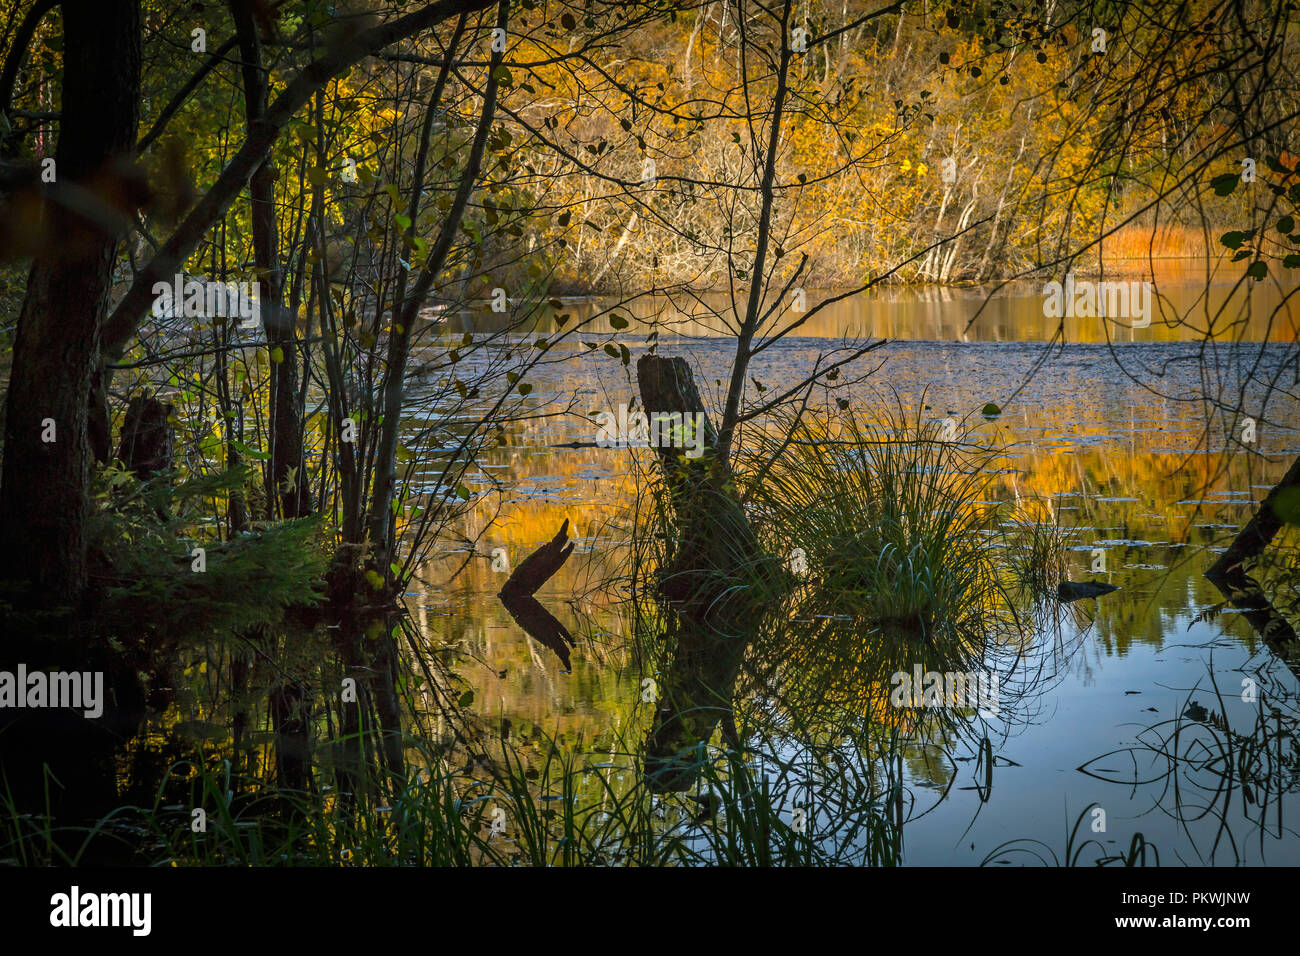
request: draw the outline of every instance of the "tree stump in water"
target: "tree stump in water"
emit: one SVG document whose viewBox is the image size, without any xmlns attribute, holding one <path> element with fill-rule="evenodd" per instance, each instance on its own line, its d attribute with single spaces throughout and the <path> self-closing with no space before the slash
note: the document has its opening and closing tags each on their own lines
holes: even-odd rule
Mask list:
<svg viewBox="0 0 1300 956">
<path fill-rule="evenodd" d="M 659 680 L 659 705 L 645 747 L 645 773 L 650 787 L 657 792 L 684 791 L 693 786 L 698 775 L 697 748 L 711 737 L 720 720 L 732 746 L 740 746 L 735 737 L 732 711 L 734 688 L 748 645 L 754 636 L 767 586 L 776 581 L 780 562 L 764 554 L 736 493 L 730 466 L 716 456 L 716 437 L 685 359 L 646 355 L 637 362 L 638 379 L 645 415 L 699 415 L 703 433 L 703 454 L 693 459 L 663 442 L 656 449 L 676 518 L 676 538 L 670 545 L 669 566 L 660 570 L 659 593 L 669 601 L 671 615 L 663 639 L 674 644 L 672 659 Z"/>
<path fill-rule="evenodd" d="M 763 555 L 756 536 L 739 501 L 729 465 L 716 456 L 717 435 L 704 409 L 689 366 L 683 358 L 647 355 L 638 360 L 637 367 L 642 404 L 649 419 L 664 415 L 697 416 L 702 425 L 703 454 L 696 458 L 687 457 L 681 449 L 662 442 L 656 450 L 675 511 L 678 531 L 670 566 L 663 570 L 659 591 L 690 615 L 701 619 L 732 618 L 749 610 L 745 605 L 755 599 L 752 585 L 772 577 L 771 559 Z"/>
<path fill-rule="evenodd" d="M 515 567 L 499 595 L 503 600 L 533 595 L 544 583 L 552 577 L 567 560 L 574 548 L 574 543 L 567 539 L 569 522 L 566 518 L 561 528 L 550 542 L 540 547 Z"/>
</svg>

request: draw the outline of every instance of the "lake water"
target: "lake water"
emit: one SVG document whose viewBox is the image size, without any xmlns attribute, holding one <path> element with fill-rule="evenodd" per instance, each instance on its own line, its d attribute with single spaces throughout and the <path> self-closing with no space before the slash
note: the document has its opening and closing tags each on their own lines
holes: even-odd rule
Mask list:
<svg viewBox="0 0 1300 956">
<path fill-rule="evenodd" d="M 1038 840 L 1062 857 L 1070 828 L 1091 803 L 1105 811 L 1104 832 L 1090 811 L 1075 843 L 1094 838 L 1110 852 L 1123 852 L 1139 831 L 1165 864 L 1300 864 L 1296 727 L 1300 684 L 1238 613 L 1197 617 L 1222 598 L 1201 573 L 1300 452 L 1296 316 L 1270 314 L 1286 291 L 1260 284 L 1252 296 L 1230 297 L 1231 281 L 1173 274 L 1159 283 L 1161 302 L 1215 333 L 1215 345 L 1157 318 L 1148 329 L 1102 319 L 1070 319 L 1054 344 L 1057 321 L 1044 318 L 1038 287 L 1021 285 L 1000 290 L 892 290 L 840 303 L 756 360 L 750 375 L 772 390 L 792 381 L 846 334 L 890 339 L 860 362 L 872 375 L 849 396 L 866 413 L 893 400 L 932 419 L 954 417 L 1008 450 L 1008 468 L 992 485 L 994 498 L 1046 498 L 1071 532 L 1071 577 L 1115 584 L 1119 591 L 1072 605 L 1053 635 L 1056 678 L 1034 701 L 1034 716 L 992 737 L 997 760 L 989 790 L 975 750 L 959 743 L 908 750 L 902 852 L 905 864 L 975 865 L 1008 841 Z M 637 322 L 617 338 L 631 349 L 632 367 L 576 343 L 556 345 L 530 377 L 529 406 L 539 417 L 511 428 L 509 446 L 490 453 L 472 486 L 487 497 L 460 528 L 475 546 L 449 547 L 422 565 L 408 597 L 430 652 L 447 662 L 488 727 L 508 727 L 513 742 L 538 748 L 543 733 L 564 746 L 619 763 L 618 741 L 643 738 L 646 715 L 625 596 L 601 584 L 627 546 L 636 492 L 634 461 L 645 450 L 563 446 L 594 442 L 596 429 L 576 414 L 547 414 L 575 403 L 576 412 L 612 411 L 635 395 L 635 359 L 645 348 L 645 323 Z M 496 596 L 507 575 L 491 566 L 498 547 L 513 565 L 554 534 L 566 518 L 579 545 L 569 563 L 537 595 L 576 638 L 570 667 L 519 629 Z M 660 334 L 659 354 L 686 356 L 715 416 L 733 345 L 699 316 Z M 1255 441 L 1241 445 L 1243 422 L 1215 411 L 1211 400 L 1220 394 L 1255 418 Z M 491 330 L 494 316 L 486 310 L 452 320 L 459 329 Z M 1244 401 L 1233 396 L 1248 369 L 1277 388 L 1246 387 Z M 579 320 L 602 304 L 591 301 L 563 306 Z M 644 301 L 623 311 L 646 319 L 660 303 Z M 989 401 L 1003 409 L 993 421 L 977 413 Z M 1252 681 L 1260 701 L 1243 700 L 1244 679 Z M 1105 571 L 1090 570 L 1101 553 Z"/>
</svg>

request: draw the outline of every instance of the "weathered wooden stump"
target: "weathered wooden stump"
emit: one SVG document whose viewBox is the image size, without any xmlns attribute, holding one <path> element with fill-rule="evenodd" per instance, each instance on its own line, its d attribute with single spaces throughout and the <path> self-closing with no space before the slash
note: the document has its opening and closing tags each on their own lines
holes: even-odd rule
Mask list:
<svg viewBox="0 0 1300 956">
<path fill-rule="evenodd" d="M 130 400 L 122 430 L 120 444 L 115 457 L 143 481 L 172 468 L 174 432 L 169 422 L 173 407 L 154 398 L 138 395 Z"/>
<path fill-rule="evenodd" d="M 660 413 L 703 416 L 703 453 L 697 458 L 689 458 L 678 448 L 662 446 L 656 449 L 676 516 L 677 532 L 671 565 L 662 570 L 659 591 L 686 614 L 701 619 L 733 619 L 753 609 L 745 606 L 755 599 L 753 585 L 769 579 L 776 566 L 763 555 L 756 536 L 737 497 L 731 467 L 716 455 L 717 435 L 705 411 L 688 364 L 682 358 L 645 355 L 637 363 L 639 388 L 647 417 Z"/>
<path fill-rule="evenodd" d="M 670 565 L 660 570 L 659 593 L 669 601 L 670 620 L 664 639 L 674 643 L 671 662 L 660 678 L 658 708 L 645 745 L 645 776 L 655 792 L 688 791 L 698 777 L 697 747 L 711 737 L 720 720 L 735 746 L 733 718 L 734 687 L 749 643 L 754 638 L 766 589 L 779 573 L 780 562 L 764 555 L 736 493 L 730 466 L 716 455 L 717 435 L 705 411 L 688 364 L 683 358 L 646 355 L 637 362 L 639 388 L 647 417 L 657 413 L 702 414 L 704 454 L 692 460 L 678 448 L 660 446 L 657 453 L 676 517 L 676 539 L 672 542 Z"/>
</svg>

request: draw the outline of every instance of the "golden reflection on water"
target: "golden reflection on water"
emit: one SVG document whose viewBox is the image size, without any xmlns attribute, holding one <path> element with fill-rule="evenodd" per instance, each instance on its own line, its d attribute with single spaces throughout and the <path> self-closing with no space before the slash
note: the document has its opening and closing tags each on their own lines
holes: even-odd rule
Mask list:
<svg viewBox="0 0 1300 956">
<path fill-rule="evenodd" d="M 769 330 L 803 319 L 798 334 L 827 339 L 864 337 L 943 342 L 990 342 L 1061 341 L 1087 344 L 1190 341 L 1208 337 L 1217 341 L 1294 342 L 1300 339 L 1300 309 L 1291 297 L 1293 289 L 1272 280 L 1243 280 L 1241 264 L 1221 260 L 1208 265 L 1180 260 L 1130 261 L 1105 277 L 1077 275 L 1076 282 L 1150 283 L 1152 306 L 1149 316 L 1048 315 L 1045 306 L 1046 280 L 1015 280 L 995 285 L 919 287 L 887 284 L 818 308 L 819 303 L 836 295 L 827 289 L 806 291 L 807 318 L 794 310 L 794 300 L 779 304 Z M 562 328 L 553 321 L 557 314 L 569 315 L 593 334 L 614 333 L 608 311 L 633 320 L 628 334 L 646 334 L 653 328 L 689 337 L 717 338 L 736 315 L 727 295 L 712 293 L 679 298 L 645 295 L 623 299 L 588 297 L 563 301 L 562 309 L 545 309 L 527 331 L 552 335 Z M 508 317 L 493 313 L 486 302 L 453 318 L 447 330 L 456 334 L 502 329 Z"/>
<path fill-rule="evenodd" d="M 443 554 L 420 567 L 411 604 L 431 650 L 447 655 L 474 696 L 474 709 L 491 722 L 508 719 L 516 738 L 532 738 L 543 730 L 565 742 L 611 749 L 617 735 L 633 746 L 644 732 L 650 709 L 639 699 L 640 679 L 621 595 L 596 588 L 603 572 L 624 560 L 637 490 L 632 460 L 649 465 L 648 451 L 634 449 L 556 448 L 558 431 L 520 427 L 512 433 L 511 447 L 494 451 L 485 464 L 512 478 L 509 492 L 482 500 L 458 530 L 478 544 L 472 556 L 465 550 Z M 965 416 L 978 438 L 1005 448 L 1004 471 L 991 482 L 990 501 L 1035 501 L 1073 532 L 1068 557 L 1072 579 L 1097 578 L 1123 589 L 1088 612 L 1096 639 L 1104 651 L 1122 656 L 1134 641 L 1157 645 L 1182 636 L 1195 612 L 1221 599 L 1201 573 L 1208 560 L 1200 548 L 1225 545 L 1259 498 L 1281 477 L 1296 449 L 1295 433 L 1275 427 L 1262 434 L 1257 454 L 1208 452 L 1197 406 L 1171 404 L 1138 390 L 1126 395 L 1119 408 L 1098 413 L 1097 384 L 1086 368 L 1054 373 L 1078 399 L 1050 404 L 1014 404 L 994 420 Z M 507 575 L 492 570 L 491 551 L 504 547 L 513 565 L 550 538 L 567 518 L 579 545 L 568 565 L 537 594 L 578 640 L 569 674 L 556 657 L 524 635 L 494 597 Z M 559 390 L 591 385 L 580 373 L 567 373 L 557 383 Z M 1252 650 L 1257 637 L 1238 622 L 1224 622 Z M 912 367 L 894 379 L 922 382 L 926 370 Z M 1091 572 L 1096 548 L 1105 551 L 1105 572 Z M 938 403 L 922 413 L 941 417 L 948 409 Z"/>
</svg>

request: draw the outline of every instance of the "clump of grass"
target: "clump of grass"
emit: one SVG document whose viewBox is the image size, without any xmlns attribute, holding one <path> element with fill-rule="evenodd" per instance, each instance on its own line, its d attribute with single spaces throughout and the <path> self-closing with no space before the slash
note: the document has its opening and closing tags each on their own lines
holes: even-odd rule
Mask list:
<svg viewBox="0 0 1300 956">
<path fill-rule="evenodd" d="M 1047 502 L 1016 502 L 1007 515 L 999 517 L 999 529 L 1002 535 L 1001 545 L 1013 582 L 1034 604 L 1039 606 L 1056 600 L 1058 585 L 1069 577 L 1066 550 L 1072 533 L 1059 522 L 1059 514 Z"/>
<path fill-rule="evenodd" d="M 203 758 L 175 765 L 169 775 L 189 782 L 190 799 L 163 805 L 161 794 L 151 807 L 122 806 L 90 828 L 53 828 L 48 818 L 21 817 L 11 811 L 12 803 L 0 808 L 0 861 L 10 864 L 75 866 L 116 849 L 123 863 L 166 866 L 600 866 L 882 864 L 896 862 L 898 841 L 877 786 L 865 772 L 833 775 L 816 791 L 817 809 L 795 814 L 807 784 L 776 768 L 790 765 L 774 754 L 746 756 L 701 745 L 698 751 L 699 792 L 686 795 L 656 793 L 648 784 L 634 754 L 626 751 L 599 765 L 580 763 L 589 757 L 550 745 L 540 767 L 525 768 L 524 756 L 502 740 L 500 758 L 491 776 L 472 775 L 435 758 L 371 796 L 358 794 L 345 801 L 332 792 L 302 793 L 268 787 L 235 798 L 228 767 Z M 203 829 L 195 829 L 194 808 L 204 809 Z"/>
<path fill-rule="evenodd" d="M 772 668 L 792 704 L 857 703 L 887 720 L 916 721 L 916 713 L 888 706 L 892 675 L 921 666 L 924 671 L 969 672 L 996 669 L 1009 650 L 1012 656 L 1031 630 L 1022 603 L 1009 584 L 1009 566 L 991 519 L 996 506 L 986 502 L 998 453 L 945 433 L 944 424 L 898 409 L 877 426 L 848 410 L 830 419 L 784 422 L 752 454 L 760 464 L 748 494 L 766 544 L 807 566 L 786 601 L 791 626 L 784 634 L 783 667 Z M 950 707 L 929 714 L 949 727 L 963 723 Z"/>
</svg>

